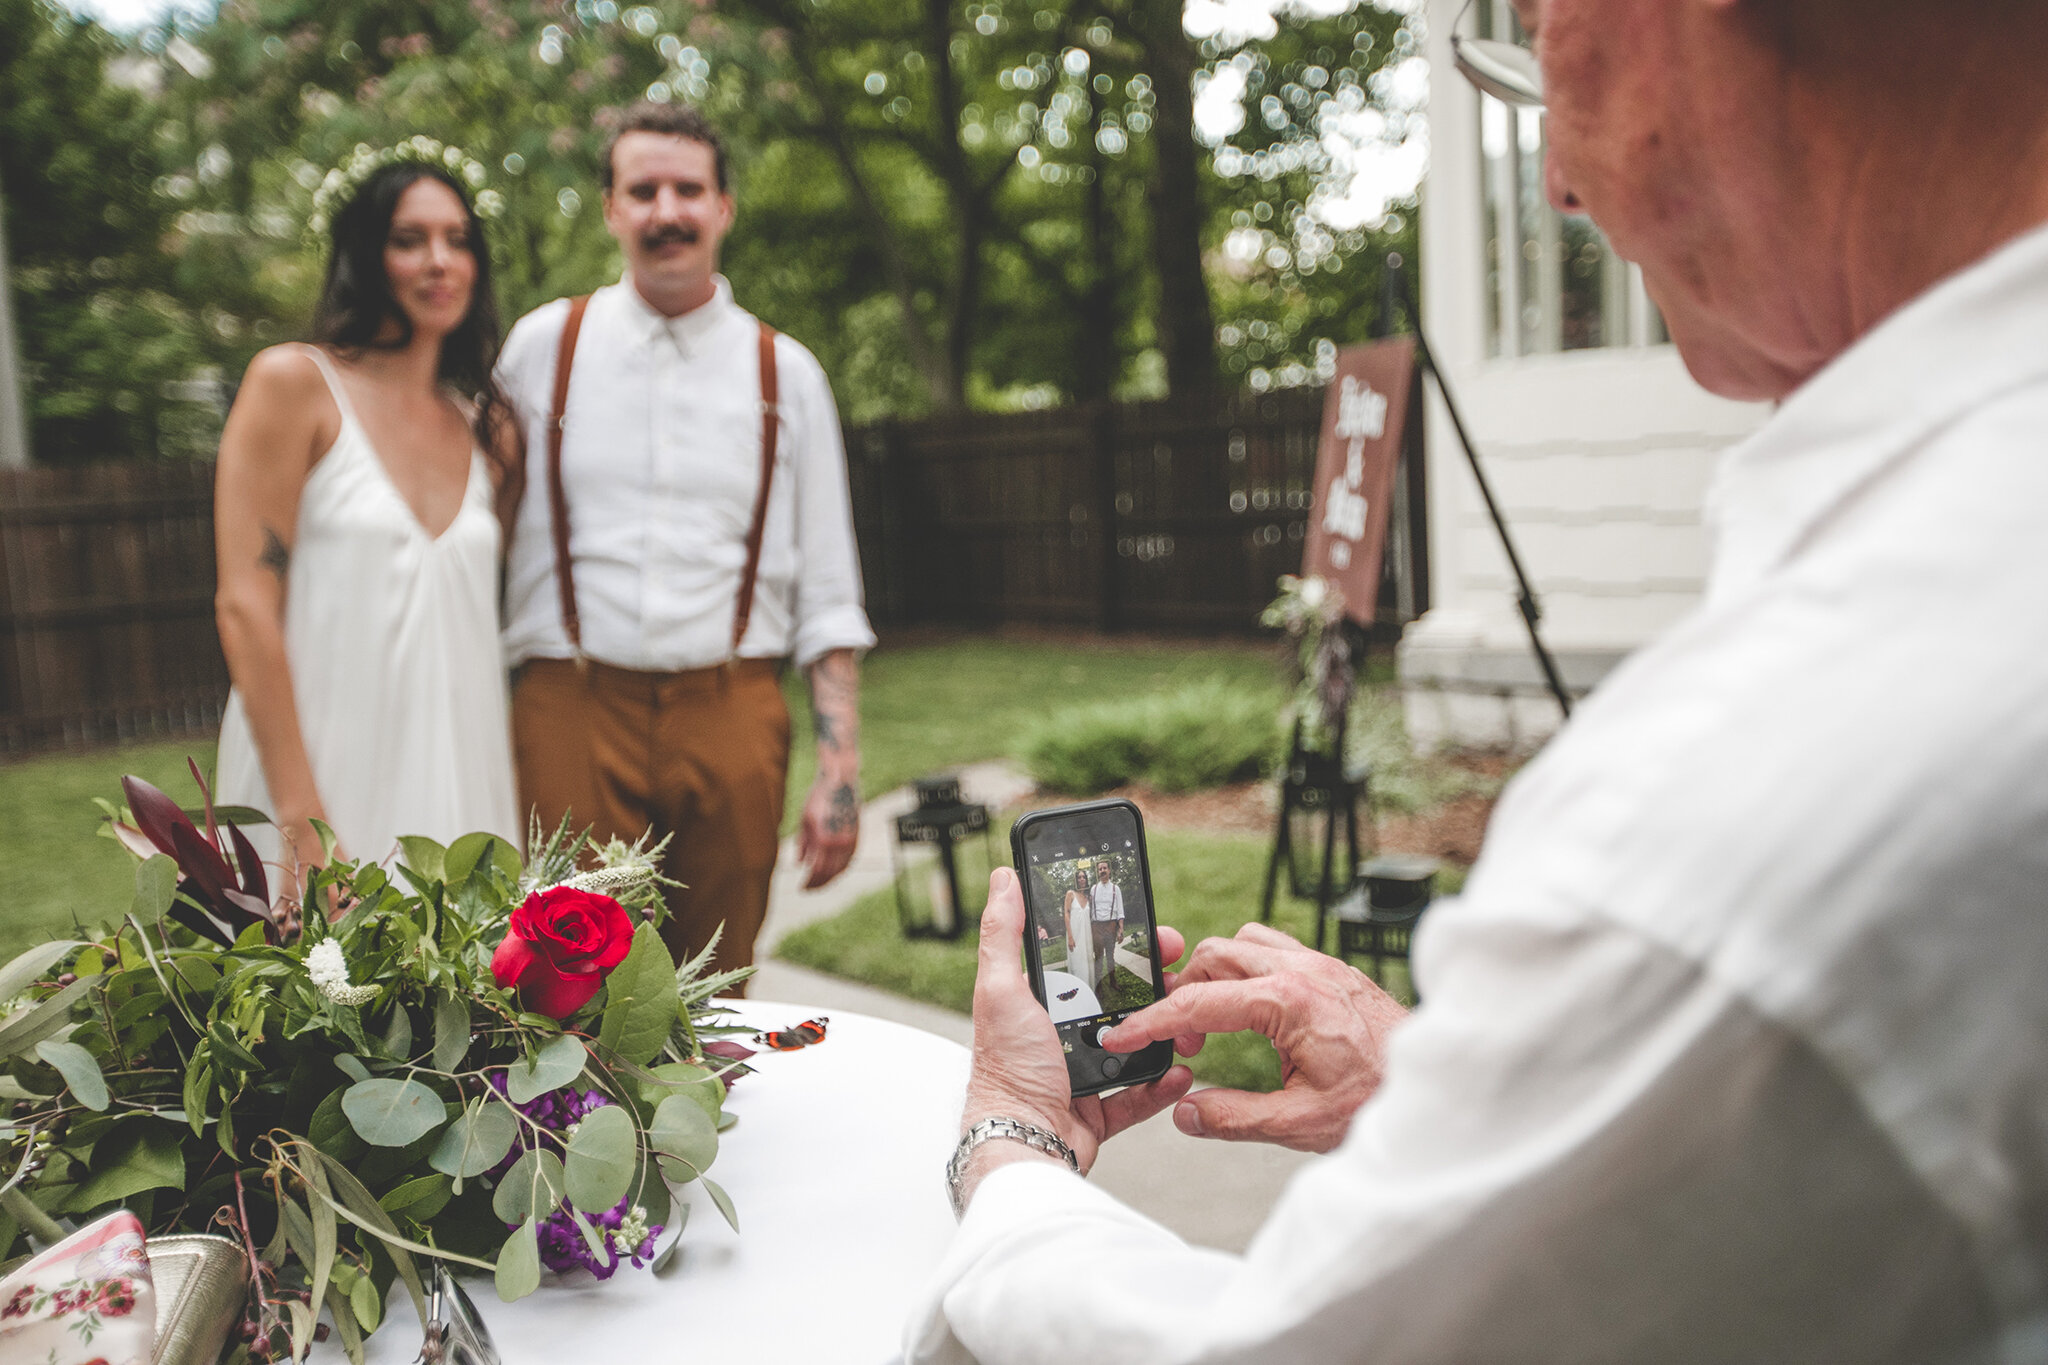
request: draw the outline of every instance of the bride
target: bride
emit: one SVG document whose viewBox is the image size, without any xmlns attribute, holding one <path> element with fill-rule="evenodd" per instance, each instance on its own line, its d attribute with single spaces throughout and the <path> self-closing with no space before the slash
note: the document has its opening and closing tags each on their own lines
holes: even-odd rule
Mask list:
<svg viewBox="0 0 2048 1365">
<path fill-rule="evenodd" d="M 333 216 L 328 262 L 310 343 L 272 346 L 253 359 L 224 428 L 216 477 L 217 619 L 234 687 L 222 722 L 215 795 L 271 813 L 287 847 L 270 851 L 290 869 L 319 863 L 323 851 L 310 822 L 325 821 L 347 855 L 383 859 L 401 834 L 446 840 L 484 829 L 520 844 L 497 616 L 500 533 L 493 498 L 514 457 L 506 404 L 490 376 L 500 338 L 481 223 L 455 167 L 482 178 L 459 151 L 416 137 L 392 150 L 358 155 L 323 184 L 321 196 L 347 198 Z"/>
<path fill-rule="evenodd" d="M 1075 883 L 1065 893 L 1062 906 L 1066 927 L 1068 950 L 1067 971 L 1092 987 L 1097 984 L 1092 962 L 1093 942 L 1092 905 L 1087 874 L 1083 864 L 1077 863 L 1075 869 Z"/>
</svg>

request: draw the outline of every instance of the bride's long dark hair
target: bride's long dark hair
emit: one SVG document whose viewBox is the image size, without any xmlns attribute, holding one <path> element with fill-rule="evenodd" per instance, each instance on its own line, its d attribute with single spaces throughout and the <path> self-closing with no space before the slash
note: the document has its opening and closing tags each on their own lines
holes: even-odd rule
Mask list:
<svg viewBox="0 0 2048 1365">
<path fill-rule="evenodd" d="M 373 349 L 401 349 L 412 341 L 413 324 L 392 293 L 382 260 L 399 197 L 418 180 L 432 179 L 447 186 L 460 200 L 468 219 L 467 246 L 476 264 L 470 307 L 460 324 L 441 341 L 437 377 L 476 404 L 472 427 L 478 443 L 503 476 L 515 476 L 501 448 L 501 433 L 512 431 L 511 408 L 493 377 L 501 335 L 483 226 L 464 186 L 441 167 L 419 162 L 395 162 L 369 173 L 350 200 L 334 215 L 325 279 L 312 324 L 315 339 L 345 352 Z M 387 326 L 396 323 L 396 337 L 386 335 Z"/>
</svg>

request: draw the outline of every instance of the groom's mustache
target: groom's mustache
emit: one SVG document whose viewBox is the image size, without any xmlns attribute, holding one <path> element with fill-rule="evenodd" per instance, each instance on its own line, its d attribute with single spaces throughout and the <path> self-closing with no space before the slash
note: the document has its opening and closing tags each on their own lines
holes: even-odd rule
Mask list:
<svg viewBox="0 0 2048 1365">
<path fill-rule="evenodd" d="M 696 227 L 685 225 L 668 225 L 643 234 L 641 238 L 643 249 L 651 251 L 670 244 L 696 244 L 700 235 Z"/>
</svg>

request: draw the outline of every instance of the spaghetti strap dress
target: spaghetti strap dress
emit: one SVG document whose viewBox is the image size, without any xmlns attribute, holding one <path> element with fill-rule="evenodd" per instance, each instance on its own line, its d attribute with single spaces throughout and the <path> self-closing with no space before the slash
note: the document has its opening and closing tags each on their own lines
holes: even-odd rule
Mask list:
<svg viewBox="0 0 2048 1365">
<path fill-rule="evenodd" d="M 523 848 L 510 745 L 509 709 L 497 613 L 501 533 L 485 458 L 474 447 L 460 511 L 439 537 L 429 533 L 402 496 L 372 445 L 327 355 L 309 346 L 342 415 L 339 434 L 303 485 L 286 593 L 284 632 L 300 726 L 317 790 L 346 857 L 381 862 L 402 835 L 425 835 L 445 844 L 471 831 L 487 831 Z M 249 720 L 239 693 L 231 693 L 222 722 L 215 784 L 217 801 L 273 812 Z M 258 847 L 267 859 L 280 854 L 275 830 Z"/>
</svg>

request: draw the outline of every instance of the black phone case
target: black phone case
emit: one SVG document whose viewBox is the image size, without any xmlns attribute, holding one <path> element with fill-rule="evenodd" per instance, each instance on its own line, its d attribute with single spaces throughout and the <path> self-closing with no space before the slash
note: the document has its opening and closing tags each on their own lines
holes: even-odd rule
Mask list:
<svg viewBox="0 0 2048 1365">
<path fill-rule="evenodd" d="M 1164 998 L 1163 968 L 1158 939 L 1158 907 L 1152 893 L 1143 818 L 1137 806 L 1127 799 L 1115 798 L 1029 812 L 1019 817 L 1011 829 L 1012 860 L 1026 899 L 1027 924 L 1036 923 L 1030 899 L 1033 885 L 1025 854 L 1025 833 L 1033 824 L 1109 809 L 1127 810 L 1135 825 L 1139 868 L 1147 909 L 1147 925 L 1155 998 Z M 1173 1063 L 1172 1041 L 1164 1040 L 1130 1054 L 1113 1054 L 1077 1037 L 1075 1050 L 1066 1056 L 1072 1096 L 1091 1095 L 1159 1079 Z M 1035 933 L 1023 934 L 1027 977 L 1034 997 L 1050 1012 L 1041 975 L 1041 961 Z M 1120 1058 L 1120 1070 L 1112 1077 L 1102 1076 L 1102 1060 L 1111 1057 Z"/>
</svg>

